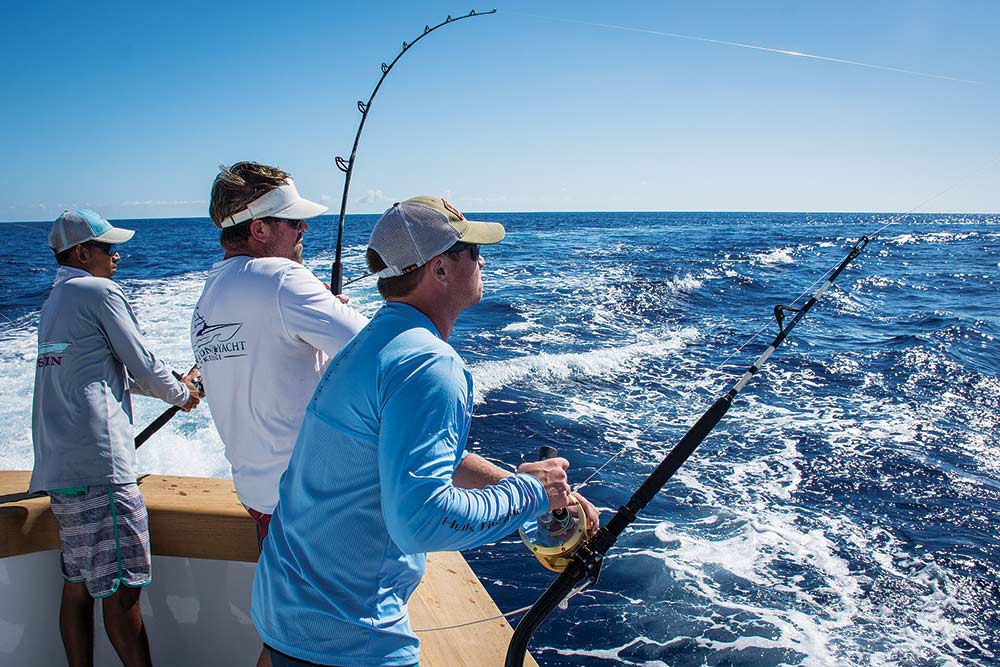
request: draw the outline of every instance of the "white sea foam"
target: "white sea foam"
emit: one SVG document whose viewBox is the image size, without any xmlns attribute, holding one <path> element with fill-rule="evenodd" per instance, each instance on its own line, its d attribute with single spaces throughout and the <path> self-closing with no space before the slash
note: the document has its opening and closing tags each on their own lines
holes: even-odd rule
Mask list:
<svg viewBox="0 0 1000 667">
<path fill-rule="evenodd" d="M 752 264 L 767 265 L 773 265 L 790 264 L 794 262 L 793 252 L 795 248 L 787 247 L 773 249 L 769 251 L 756 254 L 751 257 Z"/>
<path fill-rule="evenodd" d="M 538 325 L 530 321 L 521 321 L 512 323 L 504 327 L 501 331 L 505 333 L 518 333 L 530 330 Z"/>
<path fill-rule="evenodd" d="M 592 350 L 587 352 L 558 354 L 542 353 L 536 355 L 499 361 L 488 361 L 475 364 L 471 369 L 475 382 L 475 403 L 481 403 L 487 394 L 498 389 L 520 383 L 535 385 L 546 384 L 575 377 L 595 377 L 615 375 L 650 357 L 659 357 L 682 348 L 697 338 L 697 331 L 691 327 L 669 334 L 665 334 L 660 340 L 629 345 L 613 348 Z"/>
<path fill-rule="evenodd" d="M 979 232 L 975 231 L 968 232 L 930 232 L 922 234 L 914 233 L 906 233 L 887 239 L 887 243 L 898 246 L 921 243 L 946 243 L 979 237 Z"/>
<path fill-rule="evenodd" d="M 658 560 L 683 592 L 653 588 L 645 593 L 643 603 L 623 608 L 625 619 L 639 618 L 654 600 L 687 599 L 694 608 L 708 610 L 695 620 L 708 628 L 697 639 L 697 646 L 720 656 L 749 647 L 796 651 L 804 656 L 798 664 L 810 666 L 879 664 L 903 667 L 918 663 L 956 665 L 962 646 L 973 646 L 989 660 L 992 656 L 981 639 L 983 629 L 969 602 L 977 598 L 969 583 L 946 570 L 931 556 L 912 556 L 912 546 L 903 544 L 872 515 L 859 522 L 835 506 L 799 505 L 803 476 L 798 443 L 803 431 L 826 443 L 831 455 L 846 461 L 883 458 L 878 450 L 890 447 L 929 466 L 939 466 L 927 450 L 928 426 L 948 419 L 973 419 L 974 427 L 955 444 L 995 471 L 1000 417 L 996 411 L 978 411 L 975 405 L 1000 405 L 1000 380 L 985 375 L 969 379 L 968 393 L 944 392 L 916 406 L 901 407 L 881 376 L 872 379 L 856 355 L 844 355 L 829 365 L 830 373 L 863 379 L 845 405 L 843 397 L 800 397 L 811 382 L 807 374 L 772 369 L 767 379 L 779 394 L 789 398 L 783 405 L 750 392 L 727 419 L 740 425 L 740 434 L 715 436 L 721 455 L 707 451 L 693 457 L 672 480 L 673 494 L 685 506 L 698 507 L 698 518 L 688 521 L 637 522 L 608 559 L 619 572 L 646 558 Z M 901 363 L 911 376 L 903 380 L 915 390 L 937 376 L 963 376 L 961 366 L 928 352 L 914 352 Z M 771 627 L 766 637 L 738 632 L 733 640 L 711 638 L 712 618 L 750 618 L 754 628 Z M 606 655 L 625 664 L 648 664 L 622 655 L 635 641 L 583 655 Z M 663 546 L 655 549 L 642 537 L 651 532 Z M 732 631 L 733 620 L 724 623 Z"/>
<path fill-rule="evenodd" d="M 30 327 L 24 326 L 4 328 L 0 334 L 0 377 L 4 378 L 3 398 L 0 402 L 0 441 L 3 445 L 0 449 L 0 469 L 28 469 L 32 460 L 32 447 L 30 419 L 35 365 L 37 357 L 37 339 L 34 322 L 30 322 Z"/>
<path fill-rule="evenodd" d="M 833 287 L 824 294 L 824 301 L 833 305 L 839 313 L 857 315 L 871 310 L 871 308 L 866 306 L 860 301 L 856 292 L 844 290 L 835 284 Z"/>
<path fill-rule="evenodd" d="M 122 281 L 123 289 L 129 297 L 150 347 L 167 365 L 185 373 L 193 363 L 189 339 L 190 316 L 204 281 L 205 272 L 194 272 L 166 279 Z M 36 352 L 37 313 L 32 319 L 30 328 L 6 330 L 0 335 L 0 371 L 7 380 L 0 408 L 0 441 L 7 443 L 0 450 L 0 469 L 31 469 L 33 462 L 30 419 Z M 158 431 L 139 452 L 137 458 L 139 472 L 146 473 L 229 476 L 229 466 L 222 453 L 222 448 L 206 405 L 188 414 L 180 413 Z M 140 428 L 149 423 L 170 406 L 144 396 L 134 396 L 133 403 L 135 424 Z"/>
<path fill-rule="evenodd" d="M 675 293 L 685 293 L 692 292 L 702 287 L 705 279 L 709 279 L 715 276 L 713 272 L 707 272 L 698 277 L 689 273 L 682 277 L 677 277 L 667 281 L 664 285 L 666 289 Z"/>
<path fill-rule="evenodd" d="M 642 667 L 671 667 L 668 663 L 657 660 L 644 660 L 640 663 L 625 658 L 622 654 L 626 651 L 637 646 L 655 646 L 663 649 L 682 642 L 687 638 L 679 638 L 669 641 L 659 641 L 643 636 L 639 636 L 619 646 L 605 649 L 581 649 L 545 648 L 541 650 L 550 650 L 562 656 L 589 657 L 606 660 L 625 665 L 642 665 Z"/>
</svg>

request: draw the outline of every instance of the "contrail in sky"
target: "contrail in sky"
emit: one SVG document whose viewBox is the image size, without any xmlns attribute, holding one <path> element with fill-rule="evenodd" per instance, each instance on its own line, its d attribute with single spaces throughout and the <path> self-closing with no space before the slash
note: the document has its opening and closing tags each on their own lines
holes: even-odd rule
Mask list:
<svg viewBox="0 0 1000 667">
<path fill-rule="evenodd" d="M 748 49 L 849 65 L 949 81 L 977 85 L 981 85 L 985 82 L 923 72 L 867 63 L 793 51 L 720 40 L 690 35 L 665 32 L 648 29 L 625 26 L 589 22 L 572 19 L 515 12 L 504 12 L 509 14 L 554 21 L 632 32 L 689 40 Z"/>
</svg>

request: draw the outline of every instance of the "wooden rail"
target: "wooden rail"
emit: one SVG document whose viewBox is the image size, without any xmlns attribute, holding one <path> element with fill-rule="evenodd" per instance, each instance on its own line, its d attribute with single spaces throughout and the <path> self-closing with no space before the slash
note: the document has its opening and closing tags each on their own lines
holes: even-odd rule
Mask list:
<svg viewBox="0 0 1000 667">
<path fill-rule="evenodd" d="M 139 480 L 149 513 L 151 546 L 154 555 L 206 559 L 253 562 L 257 559 L 255 525 L 238 500 L 230 480 L 204 478 L 146 475 Z M 457 551 L 429 554 L 425 577 L 410 600 L 411 620 L 414 628 L 431 628 L 452 625 L 499 615 L 499 610 L 462 556 Z M 0 531 L 0 558 L 59 548 L 58 526 L 50 511 L 48 497 L 29 497 L 24 493 L 31 473 L 23 471 L 0 471 Z M 484 667 L 502 665 L 512 631 L 506 620 L 499 619 L 456 629 L 421 633 L 421 664 L 425 667 Z M 526 666 L 538 667 L 529 657 Z"/>
</svg>

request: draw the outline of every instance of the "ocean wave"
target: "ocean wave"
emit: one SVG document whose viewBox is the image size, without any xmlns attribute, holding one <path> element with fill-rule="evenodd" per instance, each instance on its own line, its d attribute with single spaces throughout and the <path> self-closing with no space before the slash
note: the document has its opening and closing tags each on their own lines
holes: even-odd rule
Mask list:
<svg viewBox="0 0 1000 667">
<path fill-rule="evenodd" d="M 975 606 L 969 608 L 966 580 L 940 568 L 931 556 L 912 558 L 906 544 L 892 534 L 876 517 L 848 515 L 835 506 L 804 505 L 803 468 L 809 463 L 796 445 L 804 429 L 821 428 L 823 432 L 844 436 L 840 442 L 853 450 L 851 456 L 862 456 L 859 442 L 874 442 L 911 431 L 914 422 L 885 429 L 873 428 L 871 415 L 858 415 L 856 431 L 836 422 L 855 419 L 832 406 L 814 406 L 812 414 L 780 408 L 756 400 L 738 417 L 747 446 L 734 448 L 730 445 L 723 456 L 699 457 L 678 473 L 672 495 L 681 503 L 673 518 L 635 527 L 614 558 L 615 570 L 630 569 L 641 559 L 656 559 L 671 577 L 665 585 L 679 590 L 662 590 L 651 580 L 641 598 L 683 600 L 689 607 L 706 610 L 689 631 L 704 654 L 719 657 L 739 648 L 745 638 L 758 647 L 799 653 L 794 665 L 866 664 L 870 654 L 882 655 L 885 664 L 908 665 L 921 658 L 948 659 L 959 643 L 976 641 L 983 631 Z M 746 626 L 725 640 L 711 638 L 718 617 L 728 618 L 727 628 Z M 793 433 L 797 436 L 780 438 L 762 453 L 761 442 L 777 433 Z M 627 624 L 646 604 L 625 611 Z M 642 536 L 651 532 L 661 546 L 655 548 Z M 909 603 L 916 595 L 924 601 L 918 607 Z M 896 640 L 902 635 L 909 639 L 904 645 Z"/>
<path fill-rule="evenodd" d="M 698 338 L 697 329 L 687 328 L 679 331 L 665 334 L 660 340 L 633 344 L 612 348 L 591 350 L 586 352 L 557 354 L 547 353 L 501 361 L 488 361 L 475 364 L 471 369 L 475 382 L 475 403 L 482 403 L 489 393 L 514 384 L 547 385 L 564 381 L 570 378 L 612 376 L 624 372 L 646 358 L 659 357 L 682 348 Z"/>
</svg>

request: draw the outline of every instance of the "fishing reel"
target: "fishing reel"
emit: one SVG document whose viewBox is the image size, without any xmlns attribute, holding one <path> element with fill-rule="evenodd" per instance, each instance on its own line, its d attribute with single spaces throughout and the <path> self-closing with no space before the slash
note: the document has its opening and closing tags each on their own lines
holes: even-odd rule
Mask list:
<svg viewBox="0 0 1000 667">
<path fill-rule="evenodd" d="M 566 508 L 548 512 L 537 519 L 526 522 L 519 530 L 520 537 L 526 546 L 546 569 L 559 573 L 563 572 L 571 561 L 570 557 L 586 540 L 588 525 L 586 515 L 579 500 L 574 496 L 572 500 L 575 513 Z M 555 457 L 557 453 L 555 448 L 544 446 L 540 448 L 539 461 Z"/>
</svg>

